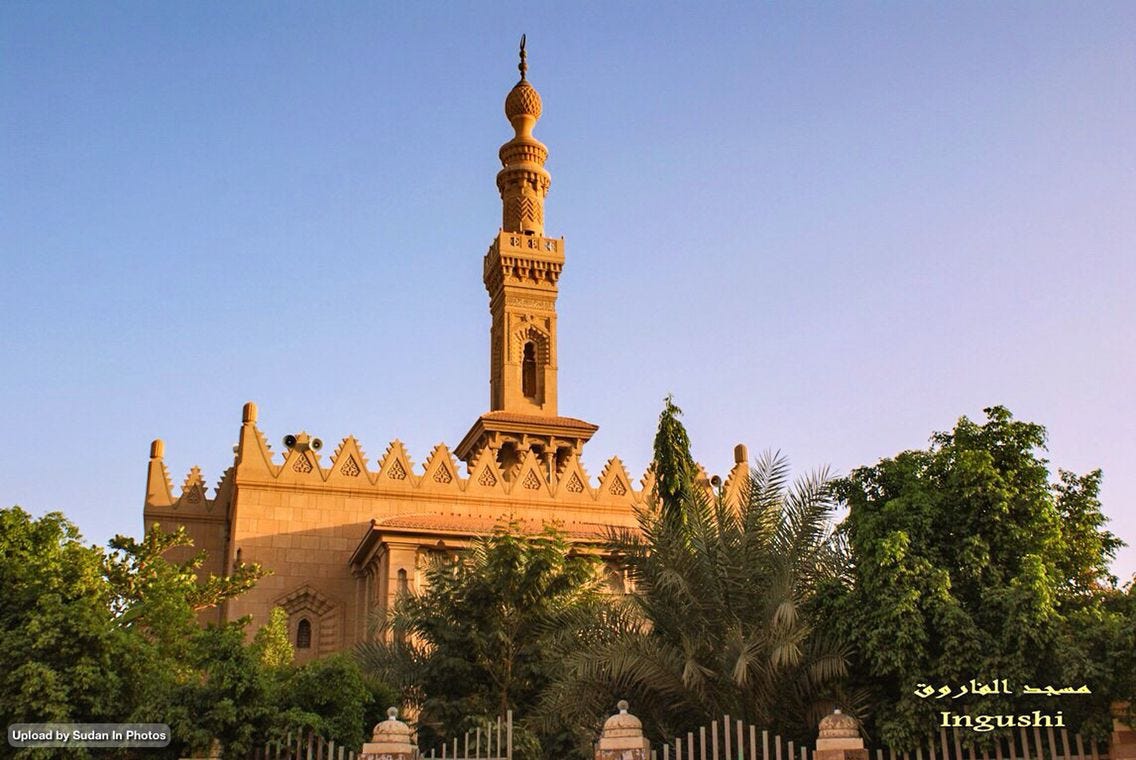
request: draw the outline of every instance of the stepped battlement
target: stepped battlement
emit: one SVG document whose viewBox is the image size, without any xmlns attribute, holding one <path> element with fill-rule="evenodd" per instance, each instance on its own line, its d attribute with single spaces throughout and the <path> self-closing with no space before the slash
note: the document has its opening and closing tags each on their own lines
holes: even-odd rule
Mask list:
<svg viewBox="0 0 1136 760">
<path fill-rule="evenodd" d="M 573 452 L 564 462 L 550 466 L 528 450 L 512 465 L 503 468 L 489 448 L 482 449 L 471 463 L 460 462 L 445 443 L 438 443 L 428 454 L 421 468 L 415 465 L 401 440 L 392 440 L 373 467 L 358 439 L 348 434 L 327 457 L 311 446 L 305 433 L 298 434 L 298 444 L 275 453 L 257 424 L 257 405 L 246 403 L 233 465 L 224 472 L 210 499 L 200 467 L 191 467 L 177 496 L 164 461 L 164 442 L 156 439 L 152 444 L 145 510 L 225 518 L 235 484 L 285 487 L 291 490 L 315 490 L 400 499 L 469 497 L 478 501 L 490 500 L 504 506 L 514 502 L 528 506 L 561 504 L 586 510 L 590 506 L 600 506 L 605 513 L 622 505 L 629 515 L 633 505 L 646 503 L 653 493 L 655 478 L 652 465 L 637 479 L 632 479 L 619 456 L 609 458 L 596 478 L 592 478 L 578 455 Z M 747 469 L 743 447 L 735 453 L 735 465 L 722 485 L 722 496 L 733 503 Z M 713 488 L 701 465 L 698 479 L 703 488 Z"/>
</svg>

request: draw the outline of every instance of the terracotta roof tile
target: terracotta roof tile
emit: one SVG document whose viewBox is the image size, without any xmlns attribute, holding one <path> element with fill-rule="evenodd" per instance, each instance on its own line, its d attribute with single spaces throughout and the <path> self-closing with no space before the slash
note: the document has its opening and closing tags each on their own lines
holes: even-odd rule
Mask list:
<svg viewBox="0 0 1136 760">
<path fill-rule="evenodd" d="M 577 418 L 558 416 L 550 417 L 535 415 L 527 415 L 504 411 L 493 411 L 481 415 L 481 419 L 488 419 L 502 422 L 548 424 L 592 430 L 596 425 Z"/>
</svg>

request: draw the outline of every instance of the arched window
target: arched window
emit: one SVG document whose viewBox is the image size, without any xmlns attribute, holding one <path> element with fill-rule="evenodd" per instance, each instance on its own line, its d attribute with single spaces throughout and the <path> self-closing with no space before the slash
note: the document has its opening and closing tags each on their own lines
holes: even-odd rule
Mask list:
<svg viewBox="0 0 1136 760">
<path fill-rule="evenodd" d="M 536 348 L 533 342 L 529 341 L 524 344 L 522 366 L 522 392 L 525 397 L 534 399 L 537 395 L 537 377 Z"/>
<path fill-rule="evenodd" d="M 399 569 L 397 575 L 397 588 L 399 593 L 404 593 L 408 592 L 408 575 L 406 569 Z"/>
<path fill-rule="evenodd" d="M 309 649 L 311 646 L 312 631 L 310 622 L 306 617 L 299 621 L 297 628 L 296 643 L 296 649 Z"/>
</svg>

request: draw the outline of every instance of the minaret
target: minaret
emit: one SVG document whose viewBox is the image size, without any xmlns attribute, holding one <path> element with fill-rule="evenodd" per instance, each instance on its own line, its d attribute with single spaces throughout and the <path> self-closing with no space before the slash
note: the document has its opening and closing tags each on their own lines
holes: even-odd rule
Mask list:
<svg viewBox="0 0 1136 760">
<path fill-rule="evenodd" d="M 490 408 L 526 414 L 557 416 L 556 302 L 558 281 L 564 262 L 564 240 L 544 238 L 544 202 L 552 179 L 544 167 L 549 150 L 531 134 L 543 110 L 539 92 L 527 81 L 526 52 L 522 36 L 519 69 L 522 77 L 505 99 L 505 113 L 516 134 L 500 148 L 499 155 L 503 166 L 496 178 L 502 201 L 502 228 L 486 256 L 484 264 L 484 282 L 489 294 L 492 319 L 491 348 Z"/>
<path fill-rule="evenodd" d="M 534 451 L 548 466 L 550 474 L 573 452 L 577 453 L 598 427 L 586 422 L 557 416 L 557 347 L 556 342 L 558 281 L 565 262 L 564 239 L 544 237 L 544 202 L 552 180 L 544 166 L 549 150 L 531 134 L 542 112 L 541 96 L 528 81 L 525 38 L 521 37 L 519 70 L 522 77 L 506 96 L 504 109 L 515 135 L 500 147 L 499 155 L 503 168 L 497 173 L 497 185 L 502 201 L 502 226 L 484 258 L 483 280 L 490 299 L 490 412 L 480 418 L 454 452 L 471 463 L 486 445 L 496 453 L 505 476 L 528 449 Z"/>
</svg>

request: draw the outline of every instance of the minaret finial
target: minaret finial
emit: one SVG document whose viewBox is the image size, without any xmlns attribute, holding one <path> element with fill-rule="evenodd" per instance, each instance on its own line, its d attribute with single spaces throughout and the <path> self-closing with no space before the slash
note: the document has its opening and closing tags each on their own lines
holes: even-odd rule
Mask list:
<svg viewBox="0 0 1136 760">
<path fill-rule="evenodd" d="M 497 183 L 503 202 L 503 216 L 502 229 L 507 232 L 543 235 L 543 203 L 551 180 L 544 166 L 548 153 L 547 148 L 532 136 L 532 131 L 542 113 L 541 96 L 527 79 L 526 36 L 521 35 L 519 53 L 521 79 L 512 88 L 505 99 L 504 112 L 515 132 L 514 137 L 500 148 L 499 154 L 503 167 L 497 178 Z"/>
</svg>

